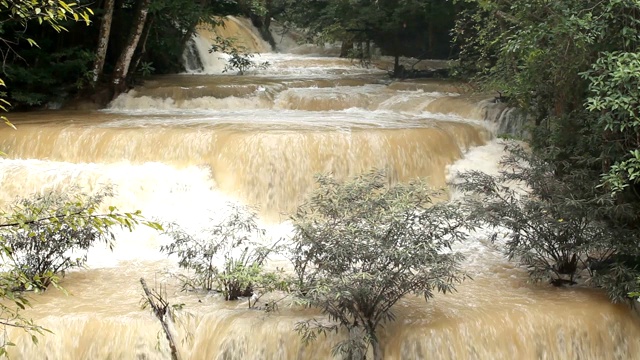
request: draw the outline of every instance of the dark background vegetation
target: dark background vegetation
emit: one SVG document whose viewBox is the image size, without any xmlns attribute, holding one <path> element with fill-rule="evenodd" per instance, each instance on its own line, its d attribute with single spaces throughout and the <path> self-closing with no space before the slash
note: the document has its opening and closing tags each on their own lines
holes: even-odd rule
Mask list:
<svg viewBox="0 0 640 360">
<path fill-rule="evenodd" d="M 454 24 L 456 4 L 443 0 L 415 1 L 388 0 L 355 2 L 351 1 L 233 0 L 214 1 L 160 0 L 143 1 L 127 0 L 115 0 L 113 11 L 113 18 L 104 67 L 97 84 L 92 81 L 92 68 L 100 35 L 99 28 L 105 12 L 105 1 L 95 2 L 80 1 L 78 6 L 85 6 L 93 11 L 90 24 L 69 19 L 59 22 L 67 31 L 59 31 L 49 26 L 39 26 L 35 19 L 25 23 L 8 19 L 0 24 L 0 34 L 5 41 L 0 44 L 2 52 L 2 77 L 7 85 L 7 97 L 15 109 L 39 108 L 51 102 L 61 102 L 79 93 L 86 94 L 109 82 L 119 57 L 129 45 L 127 40 L 138 12 L 143 5 L 148 11 L 142 35 L 135 47 L 135 53 L 126 76 L 129 85 L 135 82 L 135 78 L 149 73 L 162 74 L 184 71 L 182 57 L 186 45 L 198 24 L 207 23 L 214 24 L 218 21 L 216 16 L 237 15 L 250 17 L 268 42 L 275 44 L 269 28 L 273 18 L 284 25 L 285 31 L 294 29 L 304 34 L 306 41 L 320 43 L 341 41 L 345 46 L 343 56 L 370 58 L 370 45 L 374 44 L 386 55 L 425 58 L 448 58 L 454 55 L 450 43 L 450 31 Z M 38 46 L 32 45 L 26 38 L 34 40 Z"/>
</svg>

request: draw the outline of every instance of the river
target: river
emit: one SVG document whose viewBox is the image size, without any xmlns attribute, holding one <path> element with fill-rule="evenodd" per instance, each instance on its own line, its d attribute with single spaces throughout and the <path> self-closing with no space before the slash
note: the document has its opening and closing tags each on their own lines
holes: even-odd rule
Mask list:
<svg viewBox="0 0 640 360">
<path fill-rule="evenodd" d="M 269 237 L 275 239 L 290 233 L 287 216 L 313 187 L 313 174 L 331 172 L 341 179 L 374 168 L 385 169 L 391 183 L 423 177 L 434 187 L 446 186 L 447 177 L 467 168 L 495 172 L 503 148 L 495 132 L 516 127 L 506 114 L 510 111 L 468 93 L 466 84 L 434 80 L 392 82 L 380 68 L 363 68 L 313 47 L 289 47 L 290 53 L 269 53 L 249 25 L 236 19 L 226 28 L 261 53 L 259 60 L 271 62 L 270 68 L 241 76 L 221 73 L 221 60 L 209 56 L 197 73 L 153 77 L 100 111 L 62 110 L 9 115 L 18 130 L 0 128 L 0 147 L 9 157 L 0 160 L 0 202 L 53 188 L 68 190 L 78 187 L 90 192 L 106 184 L 114 184 L 117 195 L 109 202 L 124 211 L 141 210 L 148 218 L 175 222 L 195 232 L 222 212 L 229 201 L 256 206 Z M 248 309 L 246 301 L 224 302 L 218 297 L 180 293 L 171 272 L 176 270 L 176 259 L 160 254 L 159 247 L 170 240 L 150 229 L 139 228 L 132 233 L 120 232 L 114 251 L 98 246 L 90 251 L 87 269 L 72 271 L 61 281 L 69 296 L 53 289 L 33 298 L 33 307 L 24 313 L 54 333 L 42 336 L 37 346 L 19 331 L 9 334 L 17 345 L 9 351 L 14 359 L 169 359 L 169 352 L 157 320 L 146 310 L 140 310 L 141 289 L 138 280 L 143 275 L 150 284 L 164 284 L 170 301 L 187 305 L 176 325 L 182 359 L 327 359 L 338 335 L 305 346 L 293 330 L 295 323 L 315 314 L 285 305 L 272 314 Z M 611 304 L 602 292 L 577 288 L 568 289 L 529 284 L 526 272 L 501 254 L 501 242 L 491 243 L 489 229 L 475 232 L 456 249 L 467 255 L 463 268 L 472 276 L 452 294 L 438 295 L 427 304 L 420 298 L 405 297 L 394 309 L 397 319 L 382 330 L 381 342 L 386 359 L 640 359 L 640 325 L 626 306 Z M 193 50 L 204 52 L 206 32 L 201 32 Z"/>
</svg>

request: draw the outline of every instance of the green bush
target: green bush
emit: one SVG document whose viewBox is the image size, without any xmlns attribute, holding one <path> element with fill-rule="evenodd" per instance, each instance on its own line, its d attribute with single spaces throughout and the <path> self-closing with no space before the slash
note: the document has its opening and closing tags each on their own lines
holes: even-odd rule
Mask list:
<svg viewBox="0 0 640 360">
<path fill-rule="evenodd" d="M 4 250 L 2 256 L 5 263 L 19 277 L 25 277 L 29 288 L 45 289 L 55 280 L 57 275 L 63 275 L 69 269 L 83 266 L 86 262 L 89 248 L 98 243 L 106 243 L 111 249 L 115 240 L 113 228 L 123 227 L 129 230 L 142 221 L 146 224 L 153 224 L 143 220 L 139 212 L 129 213 L 118 213 L 116 207 L 110 207 L 108 212 L 102 215 L 99 211 L 104 200 L 112 195 L 112 191 L 107 188 L 99 191 L 93 195 L 50 192 L 19 200 L 10 206 L 6 212 L 0 212 L 0 240 Z M 20 289 L 24 290 L 25 286 L 19 285 Z"/>
<path fill-rule="evenodd" d="M 111 189 L 105 187 L 93 195 L 50 192 L 17 201 L 0 211 L 0 257 L 3 263 L 3 269 L 0 273 L 0 317 L 0 326 L 4 328 L 11 327 L 23 329 L 31 334 L 33 341 L 37 343 L 37 335 L 48 331 L 20 315 L 20 311 L 31 305 L 24 290 L 42 291 L 51 285 L 60 288 L 57 283 L 60 275 L 72 268 L 83 266 L 86 262 L 88 248 L 102 241 L 112 247 L 114 239 L 113 227 L 118 227 L 130 230 L 137 224 L 141 223 L 160 231 L 160 225 L 143 219 L 139 212 L 129 213 L 119 213 L 115 207 L 109 207 L 108 212 L 102 213 L 100 207 L 106 198 L 112 195 Z M 5 339 L 0 345 L 0 356 L 6 355 L 6 346 L 14 345 Z"/>
<path fill-rule="evenodd" d="M 348 331 L 349 337 L 334 348 L 334 354 L 341 353 L 351 359 L 362 359 L 368 346 L 372 346 L 375 359 L 380 359 L 382 355 L 376 332 L 384 323 L 394 319 L 392 306 L 406 294 L 417 294 L 428 300 L 438 291 L 444 293 L 452 291 L 455 283 L 465 278 L 458 265 L 463 256 L 451 250 L 452 244 L 465 238 L 463 217 L 454 205 L 432 202 L 433 193 L 422 181 L 388 186 L 383 172 L 374 171 L 341 183 L 328 176 L 318 176 L 319 188 L 298 210 L 292 218 L 294 233 L 293 263 L 297 274 L 301 300 L 309 306 L 316 307 L 329 317 L 330 323 L 314 319 L 299 323 L 297 328 L 305 340 L 313 340 L 318 334 L 342 329 Z"/>
<path fill-rule="evenodd" d="M 236 300 L 240 297 L 252 297 L 258 291 L 267 292 L 286 287 L 286 282 L 282 280 L 277 272 L 267 272 L 263 267 L 266 258 L 274 250 L 275 245 L 268 247 L 260 244 L 259 239 L 263 236 L 265 231 L 258 226 L 256 213 L 245 207 L 229 204 L 229 213 L 219 221 L 215 222 L 200 236 L 191 235 L 175 225 L 169 226 L 167 233 L 173 240 L 171 244 L 161 247 L 161 251 L 179 256 L 178 266 L 193 272 L 183 278 L 183 289 L 215 290 L 221 292 L 226 300 Z"/>
<path fill-rule="evenodd" d="M 508 146 L 509 153 L 502 162 L 503 168 L 499 176 L 492 176 L 477 171 L 465 172 L 458 177 L 454 186 L 466 194 L 465 204 L 471 220 L 476 220 L 494 227 L 506 228 L 511 231 L 506 243 L 505 252 L 509 258 L 518 261 L 527 268 L 534 281 L 547 280 L 556 285 L 576 283 L 576 275 L 587 274 L 584 282 L 607 289 L 612 299 L 618 301 L 625 299 L 629 290 L 629 283 L 633 283 L 638 272 L 636 268 L 638 249 L 634 250 L 634 230 L 625 225 L 624 216 L 634 216 L 633 211 L 628 207 L 618 205 L 609 195 L 598 196 L 595 186 L 599 178 L 592 173 L 552 164 L 541 157 L 512 144 Z M 615 219 L 610 214 L 618 214 Z"/>
<path fill-rule="evenodd" d="M 218 52 L 224 53 L 230 56 L 223 70 L 223 73 L 229 71 L 237 71 L 237 75 L 243 75 L 247 71 L 253 69 L 265 69 L 270 66 L 269 62 L 258 63 L 253 60 L 254 54 L 250 52 L 244 47 L 236 44 L 236 40 L 233 38 L 224 38 L 218 35 L 213 41 L 212 47 L 209 51 L 209 53 Z"/>
</svg>

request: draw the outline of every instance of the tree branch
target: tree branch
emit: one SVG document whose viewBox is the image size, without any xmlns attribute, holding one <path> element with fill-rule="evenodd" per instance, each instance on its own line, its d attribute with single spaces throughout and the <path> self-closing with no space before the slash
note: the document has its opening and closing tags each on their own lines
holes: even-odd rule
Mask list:
<svg viewBox="0 0 640 360">
<path fill-rule="evenodd" d="M 149 290 L 145 280 L 141 277 L 140 282 L 144 291 L 150 307 L 152 308 L 154 314 L 161 323 L 162 327 L 170 346 L 172 360 L 179 360 L 176 344 L 171 333 L 169 326 L 166 320 L 169 310 L 169 304 L 162 296 Z"/>
</svg>

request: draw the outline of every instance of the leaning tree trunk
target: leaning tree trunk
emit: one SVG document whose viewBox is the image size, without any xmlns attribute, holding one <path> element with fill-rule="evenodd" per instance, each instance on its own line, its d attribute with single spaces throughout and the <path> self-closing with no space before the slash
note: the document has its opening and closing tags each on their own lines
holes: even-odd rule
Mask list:
<svg viewBox="0 0 640 360">
<path fill-rule="evenodd" d="M 270 30 L 270 29 L 272 14 L 271 12 L 267 12 L 264 19 L 262 28 L 261 30 L 263 38 L 267 41 L 268 41 L 271 46 L 273 51 L 276 51 L 276 42 L 274 37 Z"/>
<path fill-rule="evenodd" d="M 256 14 L 251 13 L 249 16 L 253 26 L 257 28 L 263 40 L 267 41 L 271 47 L 275 52 L 276 48 L 276 44 L 275 40 L 273 36 L 269 30 L 270 22 L 270 18 L 271 14 L 268 12 L 264 17 Z"/>
<path fill-rule="evenodd" d="M 111 24 L 112 24 L 115 0 L 105 0 L 104 9 L 105 12 L 102 18 L 99 35 L 98 46 L 94 63 L 93 70 L 92 85 L 95 85 L 103 71 L 110 35 Z"/>
<path fill-rule="evenodd" d="M 131 63 L 134 66 L 130 66 L 129 72 L 126 76 L 127 79 L 130 80 L 133 78 L 133 74 L 138 67 L 141 60 L 146 52 L 146 44 L 154 22 L 153 14 L 148 16 L 143 32 L 139 41 L 139 47 L 138 45 L 139 50 L 135 53 Z"/>
<path fill-rule="evenodd" d="M 112 80 L 111 82 L 114 99 L 116 97 L 126 89 L 126 78 L 132 59 L 145 26 L 147 16 L 151 0 L 140 0 L 138 4 L 138 8 L 132 25 L 128 40 L 124 49 L 121 53 L 116 64 L 115 69 L 112 75 Z"/>
<path fill-rule="evenodd" d="M 159 292 L 149 290 L 145 280 L 141 277 L 140 282 L 142 286 L 149 305 L 155 315 L 161 323 L 162 328 L 169 343 L 171 354 L 171 360 L 180 360 L 179 354 L 177 348 L 176 342 L 173 336 L 168 322 L 171 316 L 169 303 L 167 301 Z"/>
</svg>

